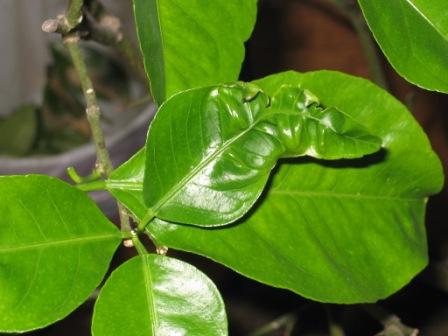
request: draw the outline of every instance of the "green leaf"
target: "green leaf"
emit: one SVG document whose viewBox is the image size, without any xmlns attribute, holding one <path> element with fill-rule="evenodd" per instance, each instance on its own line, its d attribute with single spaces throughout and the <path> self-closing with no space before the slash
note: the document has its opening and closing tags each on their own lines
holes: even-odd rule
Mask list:
<svg viewBox="0 0 448 336">
<path fill-rule="evenodd" d="M 412 83 L 427 89 L 448 93 L 448 21 L 446 13 L 448 8 L 446 0 L 359 0 L 363 13 L 373 34 L 389 61 L 399 74 Z"/>
<path fill-rule="evenodd" d="M 237 80 L 244 57 L 244 43 L 249 37 L 255 24 L 257 4 L 257 0 L 241 0 L 237 1 L 219 0 L 199 0 L 195 1 L 173 0 L 134 0 L 134 10 L 138 34 L 153 97 L 159 105 L 176 92 L 195 87 L 205 86 L 228 82 Z"/>
<path fill-rule="evenodd" d="M 9 116 L 5 118 L 0 118 L 0 155 L 25 155 L 31 150 L 36 137 L 37 123 L 36 108 L 32 106 L 23 106 L 15 111 Z"/>
<path fill-rule="evenodd" d="M 147 226 L 153 236 L 160 244 L 206 256 L 231 268 L 246 276 L 276 287 L 286 288 L 306 297 L 319 301 L 341 303 L 372 302 L 390 295 L 409 282 L 427 263 L 426 241 L 424 223 L 426 197 L 440 190 L 443 180 L 441 165 L 420 127 L 403 105 L 386 92 L 365 80 L 334 72 L 323 71 L 303 74 L 289 72 L 269 77 L 257 83 L 270 95 L 284 84 L 300 85 L 315 93 L 325 106 L 333 106 L 351 115 L 354 119 L 373 130 L 382 138 L 385 151 L 363 160 L 328 163 L 301 159 L 283 163 L 274 178 L 267 194 L 247 219 L 236 225 L 210 229 L 168 223 L 156 219 Z M 138 202 L 143 205 L 143 193 L 136 188 L 128 192 L 133 196 L 134 203 L 123 201 L 140 219 L 145 215 L 144 208 L 135 206 Z M 140 153 L 127 164 L 142 172 Z M 122 176 L 130 180 L 131 169 L 121 171 Z"/>
<path fill-rule="evenodd" d="M 154 255 L 143 255 L 131 259 L 114 271 L 102 289 L 95 305 L 92 330 L 94 336 L 135 336 L 196 335 L 206 335 L 210 336 L 227 335 L 227 322 L 224 304 L 218 290 L 208 277 L 192 266 L 182 261 L 164 256 Z"/>
<path fill-rule="evenodd" d="M 144 187 L 145 202 L 149 209 L 149 214 L 168 221 L 208 226 L 228 224 L 243 216 L 252 206 L 262 192 L 271 171 L 280 157 L 296 157 L 305 155 L 326 159 L 354 158 L 378 151 L 381 145 L 380 139 L 372 136 L 358 123 L 335 108 L 321 108 L 316 97 L 296 86 L 283 86 L 270 98 L 253 85 L 241 84 L 194 89 L 175 95 L 162 105 L 149 130 L 147 142 L 147 164 Z"/>
<path fill-rule="evenodd" d="M 145 147 L 140 150 L 126 162 L 114 170 L 108 180 L 106 180 L 106 187 L 109 192 L 127 208 L 136 219 L 140 220 L 144 218 L 148 210 L 143 199 L 143 185 L 145 169 L 146 153 Z"/>
<path fill-rule="evenodd" d="M 46 326 L 66 316 L 84 302 L 100 283 L 107 270 L 111 259 L 121 239 L 121 235 L 117 228 L 103 215 L 93 202 L 82 192 L 55 178 L 37 175 L 0 177 L 0 321 L 0 332 L 23 332 Z"/>
<path fill-rule="evenodd" d="M 144 203 L 143 198 L 143 184 L 145 169 L 145 163 L 146 153 L 145 148 L 141 148 L 133 157 L 113 171 L 110 177 L 106 182 L 106 187 L 111 194 L 128 208 L 134 216 L 143 218 L 143 217 L 147 212 L 147 207 Z"/>
</svg>

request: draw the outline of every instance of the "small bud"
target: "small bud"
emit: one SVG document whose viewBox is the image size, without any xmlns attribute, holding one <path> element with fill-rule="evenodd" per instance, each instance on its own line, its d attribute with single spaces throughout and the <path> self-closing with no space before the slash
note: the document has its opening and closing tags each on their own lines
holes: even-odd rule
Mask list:
<svg viewBox="0 0 448 336">
<path fill-rule="evenodd" d="M 157 254 L 162 255 L 166 255 L 168 251 L 168 247 L 164 246 L 158 246 L 156 249 Z"/>
<path fill-rule="evenodd" d="M 123 240 L 123 246 L 128 247 L 126 248 L 130 248 L 134 246 L 134 244 L 132 240 L 133 239 L 127 239 Z"/>
<path fill-rule="evenodd" d="M 41 30 L 47 33 L 55 33 L 58 29 L 59 25 L 58 20 L 54 19 L 49 19 L 44 21 L 41 28 L 43 29 Z"/>
</svg>

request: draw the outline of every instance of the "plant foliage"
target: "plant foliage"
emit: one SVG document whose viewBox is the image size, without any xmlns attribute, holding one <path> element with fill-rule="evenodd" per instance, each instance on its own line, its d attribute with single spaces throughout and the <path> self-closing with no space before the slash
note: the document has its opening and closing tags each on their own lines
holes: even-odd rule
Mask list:
<svg viewBox="0 0 448 336">
<path fill-rule="evenodd" d="M 390 295 L 409 282 L 428 263 L 424 219 L 427 198 L 440 190 L 443 180 L 441 165 L 422 130 L 407 109 L 388 93 L 366 80 L 331 71 L 300 73 L 291 71 L 273 75 L 250 83 L 236 82 L 245 50 L 243 46 L 255 24 L 256 0 L 196 0 L 133 0 L 139 38 L 154 99 L 160 106 L 149 131 L 146 146 L 104 180 L 95 180 L 99 175 L 91 175 L 85 184 L 73 186 L 54 178 L 37 175 L 0 177 L 0 332 L 23 332 L 46 326 L 64 317 L 84 302 L 101 283 L 120 240 L 136 247 L 138 255 L 118 267 L 105 282 L 95 305 L 92 330 L 95 336 L 149 335 L 228 335 L 224 303 L 218 290 L 208 277 L 189 264 L 165 255 L 166 247 L 187 251 L 208 257 L 260 282 L 290 290 L 313 300 L 336 303 L 373 302 Z M 424 87 L 447 92 L 447 21 L 442 14 L 445 4 L 436 0 L 359 1 L 371 28 L 390 61 L 404 77 Z M 83 190 L 88 190 L 88 184 L 104 186 L 131 214 L 136 223 L 134 230 L 118 230 L 101 212 Z M 148 252 L 139 240 L 144 233 L 152 239 L 161 255 Z"/>
<path fill-rule="evenodd" d="M 448 32 L 447 5 L 445 0 L 374 0 L 358 0 L 368 24 L 385 55 L 399 74 L 412 83 L 427 89 L 448 93 L 448 43 Z"/>
<path fill-rule="evenodd" d="M 427 264 L 427 254 L 424 218 L 427 196 L 440 190 L 443 182 L 440 164 L 421 129 L 404 106 L 383 90 L 366 81 L 339 73 L 324 71 L 304 74 L 289 72 L 271 76 L 255 82 L 269 94 L 286 84 L 307 87 L 318 95 L 324 104 L 334 106 L 368 129 L 376 130 L 383 143 L 384 150 L 366 159 L 334 162 L 300 159 L 282 161 L 265 195 L 250 213 L 236 224 L 211 230 L 176 224 L 156 219 L 147 228 L 159 244 L 204 255 L 224 264 L 247 276 L 274 286 L 286 288 L 317 301 L 341 303 L 372 302 L 389 295 L 403 286 Z M 140 219 L 146 214 L 143 192 L 143 179 L 145 167 L 145 152 L 140 152 L 124 165 L 116 170 L 108 183 L 109 190 L 117 197 Z"/>
</svg>

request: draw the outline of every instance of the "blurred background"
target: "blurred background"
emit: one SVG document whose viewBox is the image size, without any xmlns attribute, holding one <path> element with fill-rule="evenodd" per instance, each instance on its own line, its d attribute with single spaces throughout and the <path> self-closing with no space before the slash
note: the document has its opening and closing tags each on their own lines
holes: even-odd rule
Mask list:
<svg viewBox="0 0 448 336">
<path fill-rule="evenodd" d="M 43 21 L 65 11 L 66 0 L 0 0 L 0 38 L 3 47 L 0 62 L 0 174 L 35 172 L 46 173 L 66 178 L 65 171 L 66 166 L 75 166 L 80 173 L 88 173 L 94 163 L 94 150 L 89 142 L 90 132 L 83 113 L 83 101 L 78 81 L 58 35 L 44 34 L 40 28 Z M 171 255 L 190 261 L 211 277 L 222 292 L 228 310 L 231 335 L 274 336 L 303 335 L 416 335 L 416 328 L 425 336 L 448 336 L 448 235 L 447 216 L 448 192 L 446 188 L 429 201 L 427 223 L 431 261 L 426 270 L 398 293 L 374 306 L 325 305 L 306 300 L 288 291 L 271 288 L 242 277 L 233 272 L 203 258 L 169 251 Z M 364 27 L 356 7 L 345 8 L 337 5 L 331 0 L 260 0 L 257 25 L 253 35 L 247 43 L 247 54 L 242 73 L 242 80 L 249 80 L 288 69 L 303 71 L 330 69 L 372 79 L 374 75 L 359 36 Z M 153 112 L 148 93 L 138 62 L 118 48 L 106 48 L 92 42 L 84 42 L 83 47 L 105 116 L 103 122 L 115 165 L 123 162 L 143 145 L 148 124 Z M 446 172 L 448 165 L 448 96 L 422 90 L 406 82 L 397 75 L 377 49 L 385 86 L 393 95 L 406 104 L 427 133 L 434 148 L 442 160 Z M 94 301 L 90 300 L 64 321 L 28 335 L 90 335 L 90 320 Z M 130 0 L 104 1 L 104 5 L 108 12 L 121 18 L 123 32 L 131 45 L 136 42 Z M 96 194 L 95 198 L 111 218 L 115 216 L 113 205 L 105 194 Z M 398 317 L 408 328 L 384 330 L 384 319 L 393 316 Z M 131 256 L 131 252 L 122 248 L 115 258 L 115 265 Z"/>
</svg>

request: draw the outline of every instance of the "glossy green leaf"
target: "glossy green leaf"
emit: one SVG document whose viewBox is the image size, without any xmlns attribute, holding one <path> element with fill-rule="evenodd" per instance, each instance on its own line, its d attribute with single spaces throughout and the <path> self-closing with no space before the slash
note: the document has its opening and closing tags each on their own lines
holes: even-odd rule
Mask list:
<svg viewBox="0 0 448 336">
<path fill-rule="evenodd" d="M 21 332 L 43 327 L 63 318 L 84 302 L 100 283 L 108 268 L 111 259 L 121 239 L 121 235 L 117 228 L 103 215 L 93 202 L 82 192 L 55 178 L 36 175 L 22 176 L 0 177 L 0 332 Z"/>
<path fill-rule="evenodd" d="M 446 0 L 358 0 L 368 24 L 381 48 L 390 62 L 400 75 L 412 83 L 427 89 L 448 93 L 448 18 L 447 14 L 448 6 Z"/>
<path fill-rule="evenodd" d="M 349 116 L 334 108 L 322 108 L 314 95 L 295 86 L 283 86 L 269 98 L 255 85 L 241 84 L 194 89 L 175 95 L 161 106 L 149 130 L 147 142 L 147 164 L 144 187 L 145 200 L 150 215 L 169 221 L 207 226 L 228 224 L 241 217 L 250 209 L 261 193 L 277 160 L 282 157 L 309 156 L 326 159 L 354 158 L 375 152 L 381 147 L 381 140 L 373 136 Z"/>
<path fill-rule="evenodd" d="M 272 94 L 283 84 L 299 84 L 315 93 L 325 106 L 333 106 L 349 114 L 356 120 L 376 132 L 383 140 L 384 151 L 362 160 L 329 163 L 300 159 L 283 163 L 274 178 L 268 193 L 249 217 L 236 225 L 210 229 L 175 224 L 154 220 L 148 227 L 154 237 L 161 244 L 207 256 L 249 277 L 276 287 L 286 288 L 306 297 L 320 301 L 340 303 L 371 302 L 388 296 L 409 282 L 427 263 L 426 241 L 424 223 L 426 197 L 440 190 L 443 180 L 441 165 L 422 130 L 404 106 L 384 91 L 365 80 L 334 72 L 323 71 L 303 74 L 289 72 L 266 78 L 258 83 L 268 94 Z M 142 191 L 135 188 L 130 193 L 133 197 L 133 204 L 121 199 L 140 219 L 145 215 Z M 126 164 L 136 169 L 142 162 L 141 153 Z M 119 172 L 123 178 L 130 179 L 133 171 L 124 169 Z"/>
<path fill-rule="evenodd" d="M 208 277 L 192 266 L 179 260 L 163 256 L 149 254 L 131 259 L 114 271 L 102 289 L 95 305 L 92 330 L 94 336 L 152 336 L 185 335 L 199 335 L 216 336 L 227 335 L 227 323 L 224 305 L 221 297 L 216 287 Z"/>
<path fill-rule="evenodd" d="M 110 177 L 106 182 L 107 189 L 112 195 L 126 206 L 136 217 L 140 216 L 143 217 L 147 211 L 147 207 L 144 203 L 143 198 L 143 184 L 145 169 L 146 152 L 143 148 L 136 153 L 133 157 L 113 171 Z"/>
<path fill-rule="evenodd" d="M 143 199 L 143 183 L 145 170 L 146 154 L 145 148 L 143 148 L 127 161 L 113 171 L 110 177 L 106 182 L 106 187 L 109 192 L 126 207 L 137 220 L 140 220 L 144 218 L 148 210 Z"/>
<path fill-rule="evenodd" d="M 205 86 L 234 81 L 238 79 L 239 74 L 244 55 L 244 43 L 249 37 L 255 24 L 257 0 L 240 0 L 236 1 L 220 0 L 198 0 L 194 1 L 176 0 L 134 0 L 134 10 L 138 34 L 144 59 L 145 66 L 150 82 L 152 94 L 156 102 L 160 104 L 176 92 L 195 87 Z"/>
</svg>

